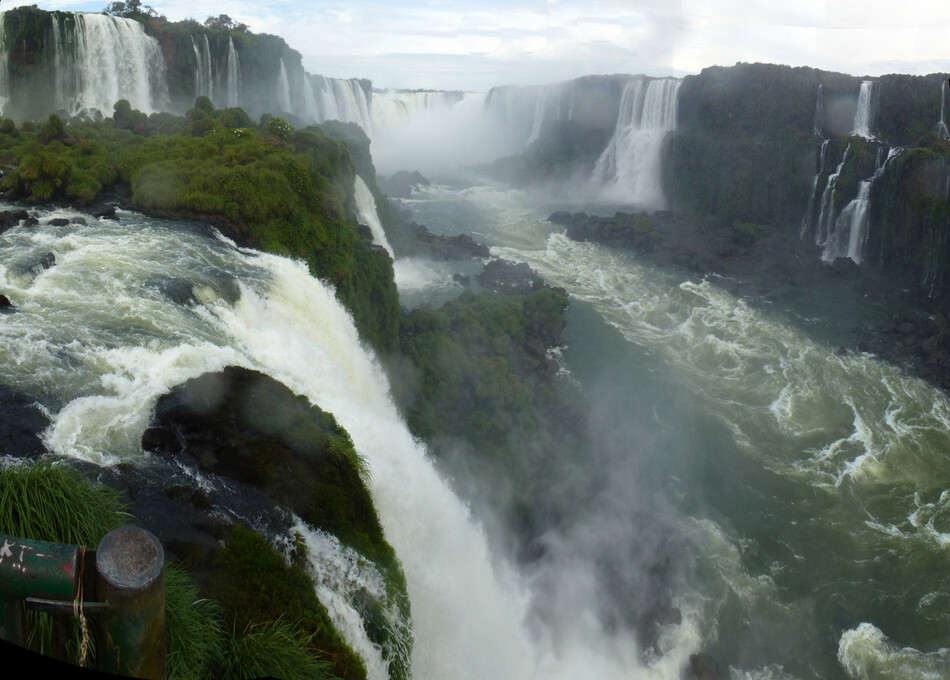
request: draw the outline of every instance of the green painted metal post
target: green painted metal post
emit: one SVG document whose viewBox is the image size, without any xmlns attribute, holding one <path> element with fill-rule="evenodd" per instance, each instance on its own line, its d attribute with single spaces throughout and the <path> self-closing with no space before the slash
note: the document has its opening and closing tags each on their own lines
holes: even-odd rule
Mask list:
<svg viewBox="0 0 950 680">
<path fill-rule="evenodd" d="M 0 638 L 21 646 L 26 646 L 24 618 L 25 611 L 23 600 L 28 597 L 63 599 L 71 600 L 75 592 L 78 558 L 78 546 L 21 539 L 0 534 Z"/>
<path fill-rule="evenodd" d="M 161 544 L 155 536 L 144 529 L 133 527 L 122 527 L 109 533 L 98 546 L 96 556 L 98 599 L 109 602 L 109 607 L 96 619 L 100 632 L 97 654 L 100 670 L 125 676 L 163 680 L 165 676 L 165 656 L 166 652 L 165 629 L 164 553 Z"/>
</svg>

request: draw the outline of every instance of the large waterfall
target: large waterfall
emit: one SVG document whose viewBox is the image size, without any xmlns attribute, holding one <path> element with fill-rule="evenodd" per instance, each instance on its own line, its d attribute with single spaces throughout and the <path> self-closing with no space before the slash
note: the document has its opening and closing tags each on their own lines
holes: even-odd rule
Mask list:
<svg viewBox="0 0 950 680">
<path fill-rule="evenodd" d="M 351 319 L 329 286 L 310 276 L 304 263 L 242 250 L 192 227 L 123 212 L 121 223 L 95 220 L 86 225 L 52 226 L 51 218 L 77 218 L 75 211 L 40 213 L 40 228 L 19 227 L 0 235 L 0 280 L 3 292 L 16 302 L 17 313 L 6 316 L 0 336 L 0 381 L 30 391 L 54 416 L 45 440 L 56 453 L 107 466 L 123 462 L 149 465 L 139 444 L 157 398 L 176 384 L 232 363 L 265 372 L 330 413 L 346 428 L 369 467 L 369 486 L 387 538 L 404 566 L 412 608 L 413 676 L 419 680 L 567 679 L 576 668 L 599 668 L 603 679 L 626 677 L 630 666 L 618 667 L 576 638 L 560 652 L 539 641 L 526 625 L 527 595 L 515 573 L 491 555 L 481 530 L 434 469 L 423 447 L 410 433 L 391 400 L 386 376 L 374 357 L 364 349 Z M 322 599 L 336 619 L 350 619 L 346 581 L 373 577 L 325 536 L 304 532 L 307 543 L 321 551 L 313 560 L 323 564 Z M 165 292 L 172 281 L 188 284 L 196 295 L 193 306 L 173 301 Z M 53 252 L 55 265 L 38 273 L 25 266 L 32 257 Z M 384 680 L 385 667 L 369 648 L 371 680 Z M 367 643 L 356 621 L 350 642 L 365 652 Z M 670 673 L 684 660 L 669 659 Z M 240 290 L 236 298 L 223 290 Z"/>
<path fill-rule="evenodd" d="M 603 196 L 610 200 L 633 203 L 652 208 L 666 208 L 661 178 L 661 158 L 663 138 L 676 126 L 677 95 L 681 80 L 663 79 L 646 81 L 638 79 L 629 83 L 624 90 L 615 132 L 608 146 L 599 159 L 594 170 L 594 181 L 603 184 Z"/>
<path fill-rule="evenodd" d="M 168 105 L 168 90 L 165 61 L 157 41 L 146 34 L 140 22 L 102 14 L 66 13 L 51 13 L 42 52 L 31 57 L 36 65 L 33 80 L 19 85 L 23 91 L 10 91 L 14 85 L 9 78 L 11 53 L 5 46 L 0 46 L 0 98 L 4 99 L 3 113 L 20 117 L 33 117 L 31 106 L 38 105 L 44 107 L 46 112 L 64 111 L 71 115 L 96 111 L 110 114 L 116 101 L 125 98 L 135 108 L 148 113 L 166 109 Z M 0 15 L 0 26 L 5 24 L 6 12 Z M 37 98 L 36 87 L 45 94 Z"/>
<path fill-rule="evenodd" d="M 873 139 L 871 128 L 873 123 L 872 116 L 872 100 L 874 89 L 874 81 L 863 81 L 860 87 L 852 134 L 867 139 Z"/>
</svg>

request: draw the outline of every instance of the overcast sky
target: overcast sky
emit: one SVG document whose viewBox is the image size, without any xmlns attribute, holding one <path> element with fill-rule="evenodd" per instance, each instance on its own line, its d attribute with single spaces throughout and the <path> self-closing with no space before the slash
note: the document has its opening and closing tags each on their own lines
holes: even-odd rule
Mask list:
<svg viewBox="0 0 950 680">
<path fill-rule="evenodd" d="M 738 61 L 807 65 L 859 75 L 950 71 L 950 1 L 896 0 L 515 0 L 269 0 L 260 3 L 247 0 L 154 0 L 150 5 L 170 19 L 203 18 L 224 13 L 249 25 L 253 31 L 278 34 L 301 53 L 307 71 L 335 77 L 368 77 L 379 87 L 457 89 L 484 91 L 494 85 L 546 83 L 594 73 L 644 73 L 648 75 L 686 75 L 710 65 L 731 65 Z M 100 11 L 109 3 L 58 0 L 37 3 L 44 9 Z M 4 9 L 34 0 L 6 0 Z"/>
</svg>

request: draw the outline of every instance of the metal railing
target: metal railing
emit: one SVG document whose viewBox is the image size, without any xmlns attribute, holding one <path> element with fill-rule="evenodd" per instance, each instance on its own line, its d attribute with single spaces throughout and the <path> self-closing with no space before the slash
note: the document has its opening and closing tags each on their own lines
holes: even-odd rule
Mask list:
<svg viewBox="0 0 950 680">
<path fill-rule="evenodd" d="M 27 646 L 25 617 L 27 609 L 52 614 L 55 642 L 52 656 L 65 660 L 70 617 L 79 619 L 82 631 L 81 657 L 85 657 L 90 634 L 95 636 L 97 666 L 99 670 L 119 675 L 160 680 L 165 679 L 165 622 L 164 555 L 162 545 L 152 533 L 138 527 L 122 527 L 107 534 L 94 551 L 81 546 L 45 542 L 0 535 L 0 638 L 23 647 Z"/>
</svg>

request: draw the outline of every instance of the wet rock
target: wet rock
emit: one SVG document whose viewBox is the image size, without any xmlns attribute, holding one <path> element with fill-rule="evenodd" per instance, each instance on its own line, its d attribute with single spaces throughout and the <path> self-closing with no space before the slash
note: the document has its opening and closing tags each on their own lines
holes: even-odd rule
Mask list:
<svg viewBox="0 0 950 680">
<path fill-rule="evenodd" d="M 692 676 L 695 680 L 720 680 L 722 677 L 719 672 L 718 663 L 710 655 L 703 653 L 690 655 L 690 669 Z"/>
<path fill-rule="evenodd" d="M 80 225 L 85 226 L 88 224 L 86 220 L 84 218 L 80 217 L 74 217 L 71 221 L 72 224 Z"/>
<path fill-rule="evenodd" d="M 0 453 L 18 457 L 35 456 L 46 452 L 46 448 L 41 439 L 41 433 L 49 426 L 50 422 L 37 405 L 36 401 L 30 396 L 0 384 Z"/>
<path fill-rule="evenodd" d="M 391 197 L 407 199 L 411 197 L 412 189 L 421 186 L 430 186 L 430 182 L 422 175 L 417 171 L 407 171 L 403 170 L 397 172 L 390 176 L 385 178 L 380 178 L 379 185 L 383 192 Z"/>
<path fill-rule="evenodd" d="M 87 211 L 91 216 L 101 219 L 108 219 L 118 221 L 120 221 L 116 214 L 116 207 L 113 205 L 96 205 L 88 208 Z"/>
<path fill-rule="evenodd" d="M 14 227 L 18 226 L 20 222 L 28 219 L 29 215 L 26 210 L 19 209 L 21 210 L 0 211 L 0 233 Z"/>
<path fill-rule="evenodd" d="M 67 226 L 71 221 L 67 218 L 54 218 L 48 222 L 48 225 L 56 227 Z"/>
<path fill-rule="evenodd" d="M 15 307 L 6 295 L 0 294 L 0 312 L 10 312 L 15 310 Z"/>
<path fill-rule="evenodd" d="M 544 286 L 542 278 L 525 263 L 514 263 L 501 259 L 495 259 L 487 263 L 482 271 L 478 274 L 477 279 L 481 285 L 497 292 L 511 293 L 524 295 L 540 289 Z"/>
</svg>

